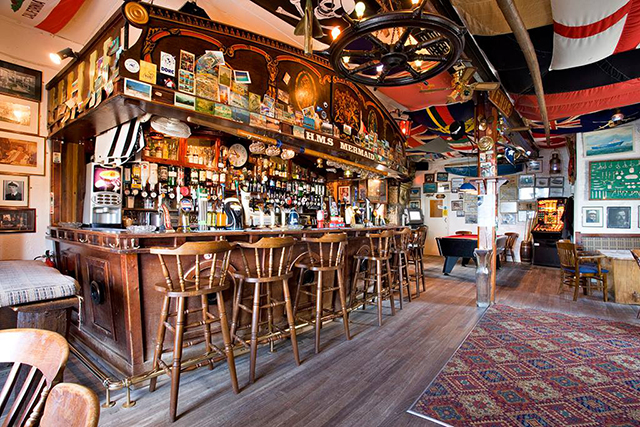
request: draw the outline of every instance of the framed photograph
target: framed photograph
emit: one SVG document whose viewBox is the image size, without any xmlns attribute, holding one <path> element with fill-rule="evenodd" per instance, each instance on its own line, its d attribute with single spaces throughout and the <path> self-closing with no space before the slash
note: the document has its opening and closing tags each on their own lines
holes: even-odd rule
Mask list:
<svg viewBox="0 0 640 427">
<path fill-rule="evenodd" d="M 124 94 L 130 96 L 150 101 L 152 97 L 152 86 L 148 84 L 144 83 L 138 81 L 125 78 L 124 89 Z"/>
<path fill-rule="evenodd" d="M 358 183 L 358 200 L 360 201 L 364 201 L 367 197 L 367 180 L 359 180 Z"/>
<path fill-rule="evenodd" d="M 549 188 L 547 187 L 536 187 L 534 192 L 535 196 L 536 199 L 545 198 L 549 197 Z"/>
<path fill-rule="evenodd" d="M 536 177 L 535 182 L 535 186 L 538 187 L 549 187 L 549 177 Z"/>
<path fill-rule="evenodd" d="M 39 103 L 34 101 L 10 97 L 5 95 L 0 95 L 0 129 L 17 132 L 37 135 L 39 131 Z"/>
<path fill-rule="evenodd" d="M 44 175 L 45 171 L 45 138 L 36 136 L 24 135 L 0 131 L 0 173 L 6 173 L 26 175 Z"/>
<path fill-rule="evenodd" d="M 549 186 L 552 187 L 563 188 L 564 186 L 564 177 L 560 176 L 560 177 L 555 176 L 557 177 L 550 177 L 549 180 Z"/>
<path fill-rule="evenodd" d="M 0 206 L 28 207 L 29 201 L 29 176 L 0 175 Z"/>
<path fill-rule="evenodd" d="M 459 188 L 463 185 L 464 181 L 464 178 L 452 178 L 450 182 L 451 182 L 451 192 L 453 193 L 457 193 L 459 192 Z"/>
<path fill-rule="evenodd" d="M 519 194 L 518 196 L 520 201 L 526 201 L 535 200 L 534 188 L 519 188 L 518 192 Z"/>
<path fill-rule="evenodd" d="M 517 213 L 518 209 L 517 208 L 517 202 L 501 202 L 500 205 L 500 212 L 503 213 Z"/>
<path fill-rule="evenodd" d="M 367 179 L 368 184 L 367 191 L 368 197 L 372 203 L 387 203 L 387 181 L 378 179 Z"/>
<path fill-rule="evenodd" d="M 463 211 L 464 209 L 463 204 L 465 203 L 461 200 L 454 200 L 452 201 L 451 202 L 451 210 L 454 211 Z"/>
<path fill-rule="evenodd" d="M 339 186 L 338 189 L 338 201 L 341 203 L 351 204 L 351 190 L 350 186 Z"/>
<path fill-rule="evenodd" d="M 420 199 L 421 194 L 420 189 L 420 187 L 411 187 L 410 190 L 410 199 L 412 200 L 416 199 Z"/>
<path fill-rule="evenodd" d="M 0 93 L 16 97 L 27 99 L 38 102 L 41 102 L 42 86 L 42 72 L 40 71 L 21 66 L 0 60 Z"/>
<path fill-rule="evenodd" d="M 428 193 L 436 193 L 437 191 L 437 184 L 435 183 L 425 183 L 423 186 L 423 193 L 427 194 Z"/>
<path fill-rule="evenodd" d="M 448 180 L 448 172 L 437 172 L 436 177 L 436 181 L 439 182 L 447 182 Z"/>
<path fill-rule="evenodd" d="M 450 192 L 451 190 L 451 186 L 449 182 L 438 182 L 437 185 L 437 190 L 439 193 Z"/>
<path fill-rule="evenodd" d="M 435 174 L 425 174 L 424 177 L 424 183 L 431 183 L 435 182 Z"/>
<path fill-rule="evenodd" d="M 504 213 L 500 215 L 500 223 L 503 225 L 515 225 L 516 223 L 517 214 L 515 213 Z"/>
<path fill-rule="evenodd" d="M 543 163 L 542 159 L 537 159 L 539 160 L 530 160 L 527 164 L 527 171 L 531 173 L 539 173 L 543 172 Z"/>
<path fill-rule="evenodd" d="M 596 207 L 594 206 L 590 207 L 586 206 L 582 208 L 582 223 L 583 227 L 604 227 L 604 211 L 603 207 Z"/>
<path fill-rule="evenodd" d="M 0 208 L 0 233 L 32 233 L 36 231 L 35 223 L 36 215 L 36 210 L 28 208 L 16 208 L 9 207 L 5 208 Z"/>
<path fill-rule="evenodd" d="M 456 211 L 456 217 L 465 217 L 465 211 L 461 210 L 460 211 Z"/>
<path fill-rule="evenodd" d="M 628 152 L 634 151 L 633 142 L 634 125 L 624 126 L 593 132 L 587 132 L 583 134 L 584 149 L 585 157 Z"/>
<path fill-rule="evenodd" d="M 622 229 L 631 229 L 631 207 L 607 207 L 607 228 Z"/>
<path fill-rule="evenodd" d="M 549 197 L 564 197 L 564 188 L 551 187 L 550 189 L 549 187 Z"/>
<path fill-rule="evenodd" d="M 414 209 L 421 209 L 421 201 L 419 200 L 411 200 L 409 203 L 409 208 Z"/>
<path fill-rule="evenodd" d="M 522 174 L 524 175 L 519 175 L 518 180 L 518 186 L 519 188 L 523 188 L 534 187 L 535 181 L 535 175 L 531 174 Z"/>
</svg>

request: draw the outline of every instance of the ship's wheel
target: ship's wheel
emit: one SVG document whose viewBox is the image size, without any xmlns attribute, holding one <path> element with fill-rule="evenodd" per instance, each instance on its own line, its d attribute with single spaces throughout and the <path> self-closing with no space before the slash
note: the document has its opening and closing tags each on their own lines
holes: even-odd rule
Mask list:
<svg viewBox="0 0 640 427">
<path fill-rule="evenodd" d="M 340 77 L 369 86 L 401 86 L 421 82 L 450 68 L 458 59 L 463 49 L 465 29 L 441 16 L 422 12 L 421 7 L 410 11 L 399 11 L 380 14 L 358 21 L 345 17 L 351 25 L 335 39 L 328 51 L 333 68 Z"/>
</svg>

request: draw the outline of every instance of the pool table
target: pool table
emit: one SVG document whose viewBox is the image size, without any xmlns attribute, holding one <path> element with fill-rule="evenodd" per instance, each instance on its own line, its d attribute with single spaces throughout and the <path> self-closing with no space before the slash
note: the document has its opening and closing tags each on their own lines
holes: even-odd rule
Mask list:
<svg viewBox="0 0 640 427">
<path fill-rule="evenodd" d="M 436 238 L 437 244 L 439 249 L 440 255 L 445 257 L 443 268 L 443 272 L 445 275 L 449 275 L 459 258 L 462 258 L 462 265 L 466 266 L 471 259 L 475 262 L 474 250 L 477 248 L 478 235 L 452 235 L 450 236 Z M 500 268 L 499 257 L 497 258 L 497 268 Z"/>
</svg>

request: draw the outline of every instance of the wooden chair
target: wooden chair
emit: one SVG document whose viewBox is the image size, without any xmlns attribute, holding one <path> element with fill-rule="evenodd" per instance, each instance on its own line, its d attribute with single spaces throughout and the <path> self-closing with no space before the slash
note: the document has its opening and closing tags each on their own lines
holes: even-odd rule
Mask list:
<svg viewBox="0 0 640 427">
<path fill-rule="evenodd" d="M 355 265 L 350 302 L 352 308 L 361 305 L 366 310 L 366 303 L 376 299 L 378 311 L 378 326 L 382 326 L 382 305 L 383 301 L 387 296 L 390 301 L 392 315 L 395 315 L 395 309 L 394 294 L 392 288 L 392 282 L 390 263 L 390 245 L 391 241 L 394 237 L 394 231 L 389 230 L 376 234 L 368 234 L 369 244 L 366 253 L 354 255 L 354 261 Z M 373 286 L 374 290 L 369 297 L 369 286 Z M 361 279 L 363 283 L 362 289 L 358 288 L 358 283 Z M 357 295 L 360 291 L 363 297 L 358 300 Z"/>
<path fill-rule="evenodd" d="M 51 391 L 46 402 L 43 415 L 40 423 L 40 427 L 97 427 L 100 413 L 100 407 L 98 398 L 95 393 L 86 387 L 78 384 L 68 383 L 59 383 Z"/>
<path fill-rule="evenodd" d="M 69 355 L 69 347 L 66 340 L 56 332 L 37 329 L 8 329 L 0 331 L 0 363 L 13 363 L 0 394 L 0 415 L 4 416 L 3 426 L 37 426 L 40 420 L 45 403 L 53 384 L 60 380 Z M 12 393 L 16 395 L 8 412 L 4 413 Z"/>
<path fill-rule="evenodd" d="M 323 321 L 335 317 L 333 307 L 333 297 L 330 310 L 324 308 L 323 294 L 330 293 L 334 298 L 336 290 L 339 295 L 346 339 L 350 341 L 346 295 L 346 289 L 344 283 L 344 259 L 347 243 L 347 235 L 343 233 L 328 233 L 318 238 L 304 237 L 300 240 L 307 244 L 307 251 L 294 266 L 299 269 L 297 288 L 293 310 L 295 318 L 300 311 L 313 310 L 315 298 L 315 350 L 318 354 L 320 350 L 320 333 Z M 308 307 L 301 307 L 299 303 L 301 294 L 308 295 L 312 302 Z M 304 283 L 305 274 L 308 270 L 313 273 L 313 280 Z M 328 278 L 331 285 L 327 288 L 324 282 Z M 324 315 L 329 310 L 329 316 Z M 336 279 L 338 286 L 334 286 Z"/>
<path fill-rule="evenodd" d="M 460 230 L 455 232 L 455 235 L 472 235 L 473 233 L 474 232 L 464 230 Z"/>
<path fill-rule="evenodd" d="M 510 256 L 513 262 L 516 260 L 515 255 L 515 244 L 519 238 L 519 234 L 514 232 L 508 232 L 504 234 L 508 237 L 505 245 L 505 249 L 502 254 L 502 259 L 505 263 L 507 260 L 507 256 Z"/>
<path fill-rule="evenodd" d="M 630 251 L 632 252 L 631 253 L 638 265 L 639 268 L 640 266 L 640 249 L 634 249 Z M 640 318 L 640 309 L 637 315 L 637 318 Z"/>
<path fill-rule="evenodd" d="M 509 238 L 508 236 L 504 235 L 503 236 L 497 237 L 496 240 L 496 254 L 497 252 L 496 264 L 497 268 L 501 268 L 501 260 L 505 259 L 504 255 Z"/>
<path fill-rule="evenodd" d="M 399 231 L 394 231 L 394 237 L 391 242 L 391 258 L 392 256 L 391 270 L 394 276 L 391 287 L 392 290 L 398 289 L 399 293 L 399 304 L 401 310 L 403 308 L 404 290 L 406 287 L 408 301 L 412 302 L 410 279 L 408 268 L 409 263 L 408 260 L 409 244 L 411 240 L 411 229 L 405 228 Z"/>
<path fill-rule="evenodd" d="M 428 231 L 428 226 L 421 226 L 416 229 L 412 230 L 412 234 L 409 246 L 409 264 L 413 266 L 414 270 L 414 278 L 416 285 L 416 296 L 420 297 L 420 288 L 419 284 L 421 283 L 423 292 L 426 290 L 423 259 L 424 253 L 424 248 Z"/>
<path fill-rule="evenodd" d="M 288 282 L 293 273 L 290 271 L 291 251 L 295 241 L 292 237 L 268 237 L 260 239 L 257 243 L 238 243 L 242 256 L 245 272 L 232 274 L 239 282 L 235 293 L 231 331 L 232 338 L 250 350 L 250 382 L 254 383 L 258 344 L 269 341 L 272 351 L 274 341 L 290 337 L 296 364 L 300 364 L 293 311 Z M 284 306 L 289 328 L 288 332 L 274 323 L 274 308 Z M 239 318 L 241 310 L 251 315 L 251 324 L 247 326 L 239 326 Z M 273 287 L 277 284 L 281 284 L 284 300 L 275 299 L 275 293 Z M 243 292 L 244 284 L 253 285 L 252 296 L 244 297 Z M 249 328 L 251 332 L 249 341 L 238 335 L 238 331 Z M 266 309 L 267 315 L 267 322 L 261 321 L 261 313 Z M 261 334 L 260 327 L 266 323 L 268 331 Z M 252 300 L 252 306 L 244 303 L 245 299 Z"/>
<path fill-rule="evenodd" d="M 561 240 L 557 242 L 557 246 L 563 277 L 560 285 L 559 292 L 561 292 L 564 285 L 569 286 L 574 288 L 574 295 L 573 300 L 577 301 L 580 286 L 584 287 L 587 292 L 591 292 L 591 280 L 597 283 L 596 287 L 603 290 L 603 301 L 608 302 L 607 276 L 608 270 L 601 267 L 601 262 L 605 257 L 602 255 L 591 253 L 578 252 L 576 245 L 568 240 Z"/>
<path fill-rule="evenodd" d="M 150 253 L 158 255 L 165 281 L 155 286 L 156 290 L 163 294 L 161 316 L 158 328 L 152 370 L 164 370 L 171 378 L 170 419 L 173 423 L 176 418 L 180 376 L 181 372 L 206 365 L 213 370 L 212 360 L 218 356 L 222 359 L 226 358 L 234 392 L 239 393 L 231 338 L 223 296 L 223 291 L 230 287 L 226 280 L 230 255 L 234 245 L 226 241 L 213 241 L 209 242 L 187 242 L 177 248 L 165 248 L 155 247 L 150 249 Z M 162 359 L 162 354 L 172 351 L 164 348 L 164 340 L 167 329 L 174 333 L 173 362 L 168 366 Z M 190 347 L 201 343 L 205 343 L 205 352 L 182 362 L 183 348 Z M 212 342 L 211 323 L 220 323 L 224 346 L 224 351 Z M 164 257 L 175 257 L 177 269 L 177 284 L 175 284 Z M 210 313 L 208 298 L 212 294 L 217 295 L 218 317 Z M 202 337 L 190 338 L 185 343 L 184 338 L 186 332 L 201 329 Z M 195 267 L 185 273 L 185 259 L 195 257 Z M 211 261 L 205 261 L 210 272 L 208 276 L 202 276 L 202 272 L 207 269 L 202 259 L 206 255 L 212 255 Z M 149 391 L 153 392 L 156 388 L 157 376 L 150 380 Z M 188 300 L 198 300 L 198 308 L 189 308 Z M 189 315 L 196 315 L 200 318 L 189 323 Z M 175 301 L 175 312 L 170 313 L 171 305 Z M 176 319 L 172 325 L 169 321 L 170 317 Z"/>
</svg>

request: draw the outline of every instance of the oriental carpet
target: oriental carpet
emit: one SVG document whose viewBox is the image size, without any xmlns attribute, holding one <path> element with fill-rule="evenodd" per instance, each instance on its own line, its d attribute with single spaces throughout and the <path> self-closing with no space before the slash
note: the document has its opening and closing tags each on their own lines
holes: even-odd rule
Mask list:
<svg viewBox="0 0 640 427">
<path fill-rule="evenodd" d="M 460 426 L 537 426 L 640 426 L 640 326 L 588 317 L 580 317 L 529 309 L 518 309 L 496 304 L 488 310 L 456 352 L 408 412 L 443 425 Z"/>
</svg>

